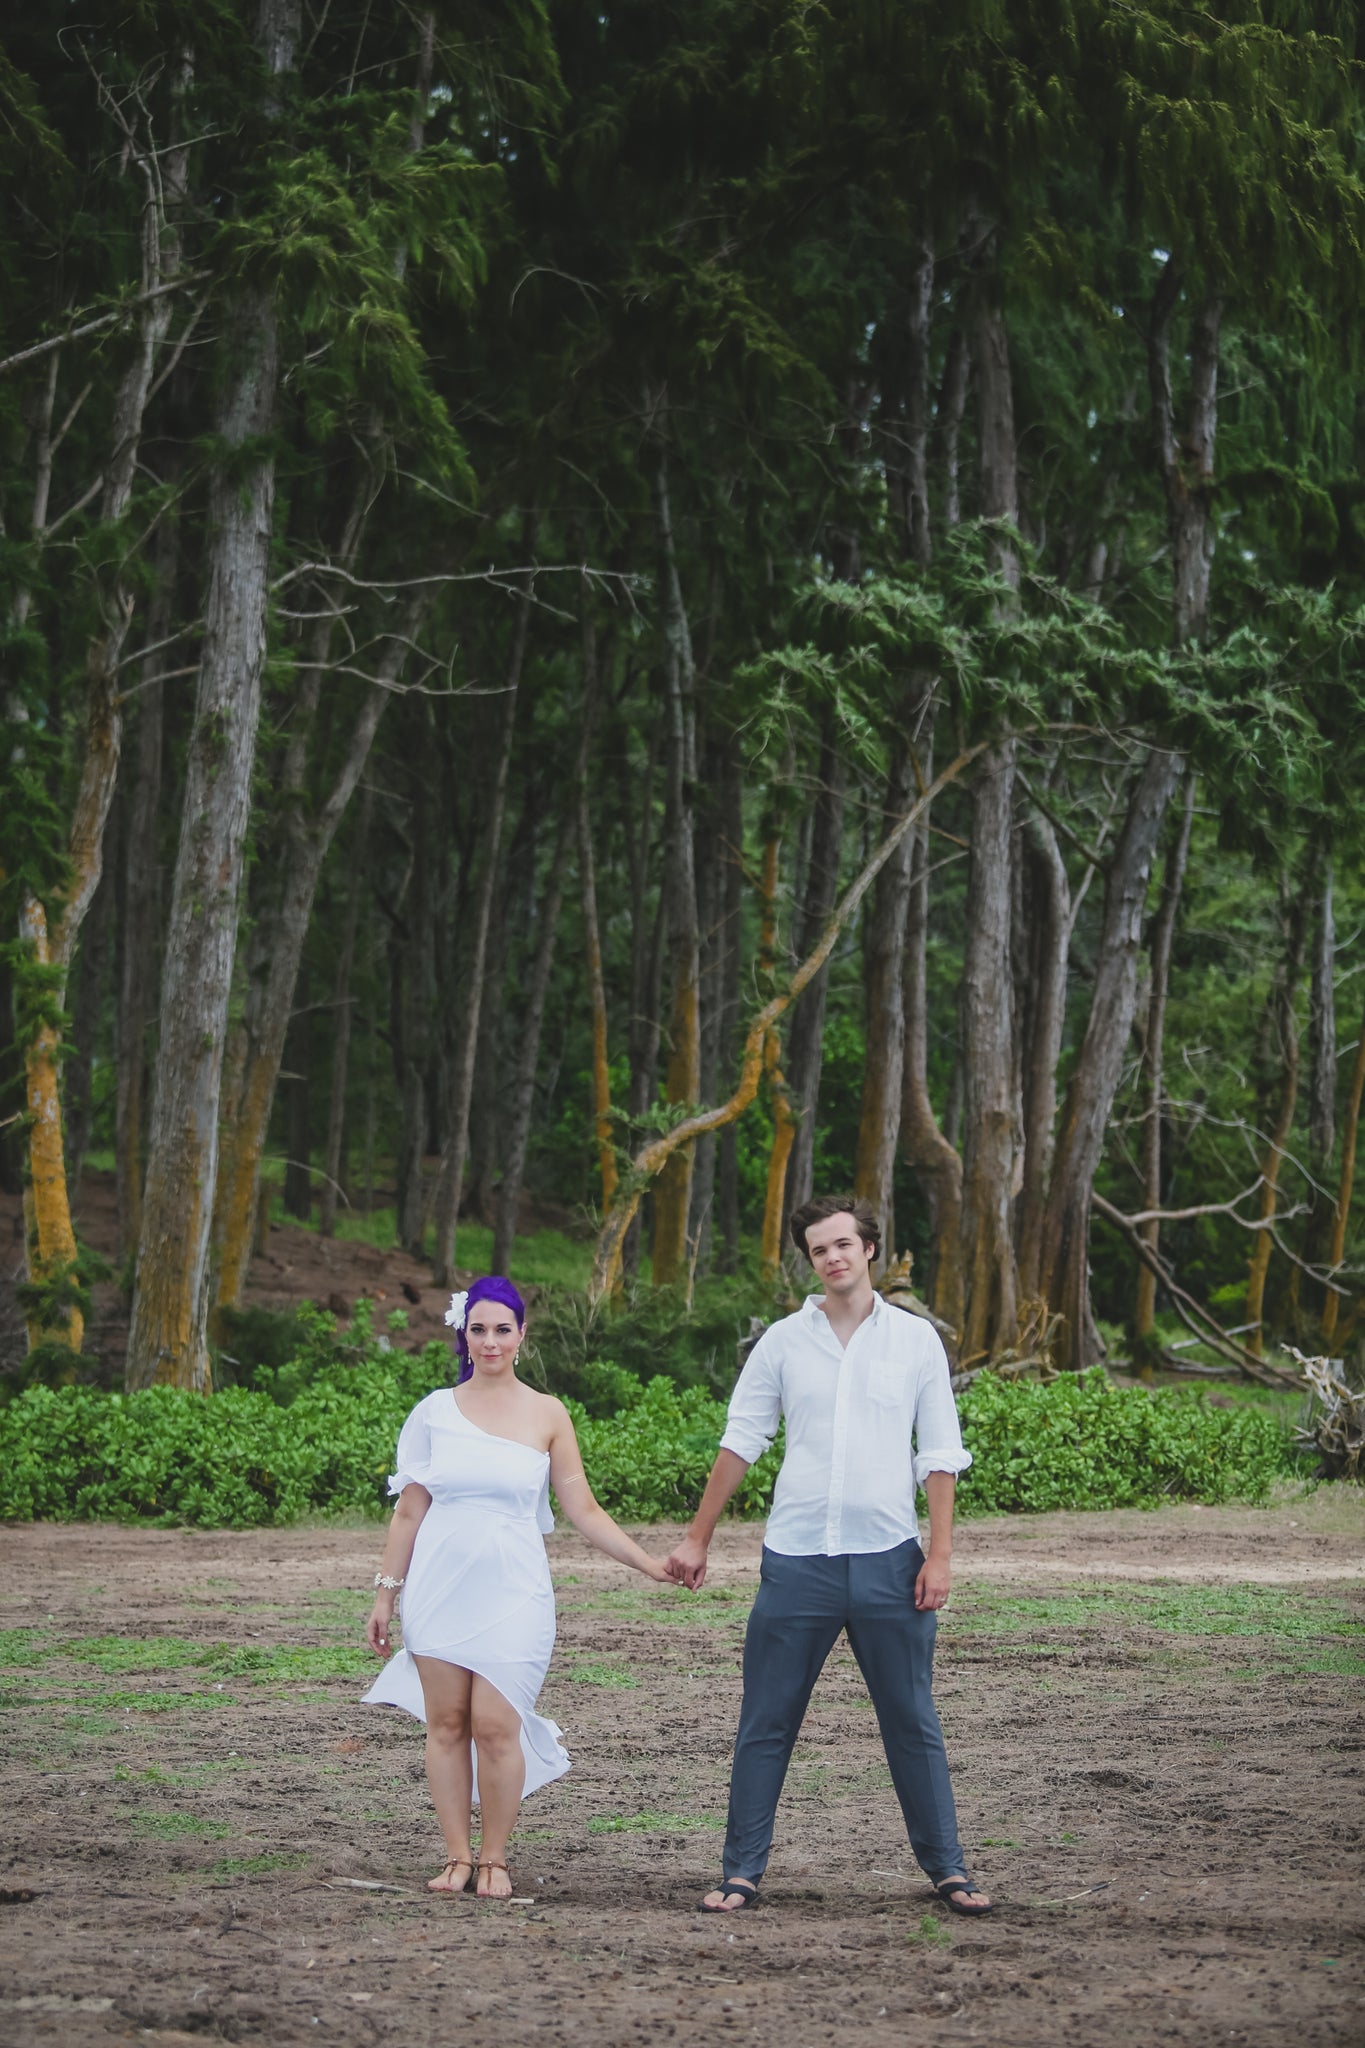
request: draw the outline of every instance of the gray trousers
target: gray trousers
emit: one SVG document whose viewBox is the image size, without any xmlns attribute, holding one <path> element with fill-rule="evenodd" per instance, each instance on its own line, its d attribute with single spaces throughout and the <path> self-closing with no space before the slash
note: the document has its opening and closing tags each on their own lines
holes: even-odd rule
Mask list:
<svg viewBox="0 0 1365 2048">
<path fill-rule="evenodd" d="M 930 1692 L 937 1615 L 914 1608 L 914 1584 L 924 1560 L 919 1544 L 912 1539 L 886 1552 L 833 1556 L 790 1556 L 763 1549 L 760 1587 L 748 1623 L 743 1664 L 744 1692 L 733 1763 L 724 1864 L 725 1875 L 759 1881 L 771 1849 L 777 1803 L 813 1686 L 841 1630 L 845 1631 L 869 1690 L 913 1853 L 931 1881 L 966 1873 L 941 1728 Z"/>
</svg>

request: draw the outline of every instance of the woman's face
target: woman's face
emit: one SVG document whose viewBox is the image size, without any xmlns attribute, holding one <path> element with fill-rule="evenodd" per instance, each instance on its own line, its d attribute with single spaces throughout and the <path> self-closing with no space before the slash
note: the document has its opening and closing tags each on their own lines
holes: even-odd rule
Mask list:
<svg viewBox="0 0 1365 2048">
<path fill-rule="evenodd" d="M 470 1356 L 476 1371 L 499 1373 L 511 1370 L 522 1340 L 523 1332 L 511 1310 L 497 1301 L 480 1300 L 473 1303 L 467 1314 L 465 1337 Z"/>
</svg>

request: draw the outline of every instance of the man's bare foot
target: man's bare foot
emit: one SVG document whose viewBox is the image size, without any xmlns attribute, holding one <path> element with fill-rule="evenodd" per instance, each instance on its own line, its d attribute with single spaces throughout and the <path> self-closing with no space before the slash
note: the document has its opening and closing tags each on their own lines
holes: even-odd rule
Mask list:
<svg viewBox="0 0 1365 2048">
<path fill-rule="evenodd" d="M 959 1875 L 936 1881 L 933 1887 L 936 1893 L 953 1912 L 968 1916 L 986 1913 L 992 1909 L 992 1900 L 974 1882 Z"/>
<path fill-rule="evenodd" d="M 466 1855 L 448 1860 L 442 1871 L 428 1882 L 427 1889 L 433 1892 L 461 1893 L 465 1890 L 473 1877 L 475 1869 L 473 1859 Z"/>
<path fill-rule="evenodd" d="M 506 1864 L 498 1861 L 481 1860 L 478 1865 L 479 1877 L 477 1893 L 478 1898 L 507 1899 L 514 1894 Z"/>
<path fill-rule="evenodd" d="M 756 1896 L 757 1886 L 748 1879 L 724 1879 L 722 1886 L 708 1892 L 701 1902 L 701 1910 L 716 1912 L 729 1912 L 747 1909 Z"/>
</svg>

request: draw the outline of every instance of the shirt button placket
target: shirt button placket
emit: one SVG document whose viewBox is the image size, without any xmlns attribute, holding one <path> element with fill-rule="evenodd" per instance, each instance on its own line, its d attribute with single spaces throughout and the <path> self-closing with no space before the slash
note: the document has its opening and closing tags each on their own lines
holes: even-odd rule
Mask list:
<svg viewBox="0 0 1365 2048">
<path fill-rule="evenodd" d="M 825 1535 L 825 1555 L 839 1555 L 843 1549 L 842 1513 L 848 1438 L 848 1412 L 851 1378 L 848 1369 L 848 1348 L 844 1347 L 839 1358 L 831 1452 L 831 1464 Z"/>
</svg>

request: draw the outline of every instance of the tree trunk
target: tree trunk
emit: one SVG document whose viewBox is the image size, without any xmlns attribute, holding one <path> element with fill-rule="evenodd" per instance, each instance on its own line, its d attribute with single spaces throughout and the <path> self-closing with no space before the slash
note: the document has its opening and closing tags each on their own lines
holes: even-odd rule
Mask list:
<svg viewBox="0 0 1365 2048">
<path fill-rule="evenodd" d="M 896 1255 L 893 1189 L 903 1092 L 905 1033 L 904 998 L 904 956 L 915 835 L 908 832 L 877 878 L 863 937 L 865 1048 L 860 1116 L 855 1155 L 854 1194 L 869 1204 L 881 1223 L 884 1260 L 889 1263 Z M 910 810 L 916 794 L 915 762 L 906 733 L 900 729 L 893 742 L 881 829 Z"/>
<path fill-rule="evenodd" d="M 1324 1169 L 1330 1160 L 1335 1144 L 1336 1040 L 1334 985 L 1335 937 L 1333 902 L 1333 871 L 1330 853 L 1323 855 L 1314 934 L 1309 1040 L 1310 1062 L 1310 1088 L 1308 1134 L 1309 1162 L 1315 1173 Z"/>
<path fill-rule="evenodd" d="M 426 756 L 412 762 L 411 840 L 407 868 L 390 914 L 389 949 L 389 1036 L 399 1110 L 399 1129 L 395 1163 L 395 1221 L 397 1240 L 413 1257 L 422 1258 L 427 1205 L 422 1173 L 429 1128 L 427 1088 L 432 1030 L 437 1011 L 436 958 L 439 943 L 434 902 L 436 850 Z"/>
<path fill-rule="evenodd" d="M 28 1146 L 28 1181 L 24 1194 L 28 1288 L 25 1311 L 30 1351 L 52 1343 L 80 1352 L 85 1320 L 74 1291 L 77 1250 L 67 1196 L 59 1083 L 60 1036 L 49 1014 L 39 1013 L 39 1020 L 24 1033 L 26 1107 L 30 1122 Z M 29 897 L 20 916 L 20 936 L 36 969 L 48 969 L 52 965 L 45 911 L 37 898 Z"/>
<path fill-rule="evenodd" d="M 793 1009 L 787 1061 L 788 1089 L 797 1120 L 787 1175 L 784 1226 L 795 1209 L 812 1199 L 815 1128 L 823 1059 L 823 1040 L 828 982 L 827 965 L 816 974 Z M 822 733 L 818 784 L 812 822 L 810 852 L 798 947 L 803 956 L 813 950 L 834 906 L 838 891 L 846 782 L 846 766 L 833 716 L 827 716 Z"/>
<path fill-rule="evenodd" d="M 299 758 L 284 769 L 287 801 L 283 887 L 278 903 L 259 919 L 252 943 L 253 965 L 259 963 L 244 1019 L 241 1082 L 231 1118 L 224 1128 L 215 1202 L 214 1233 L 218 1249 L 217 1306 L 239 1306 L 246 1285 L 260 1173 L 303 952 L 319 882 L 328 851 L 368 759 L 373 740 L 419 624 L 422 610 L 417 601 L 408 606 L 401 632 L 383 646 L 378 663 L 379 682 L 367 693 L 350 734 L 345 755 L 326 796 L 311 819 L 306 816 L 306 747 L 301 728 Z"/>
<path fill-rule="evenodd" d="M 1221 301 L 1207 298 L 1193 309 L 1189 356 L 1189 392 L 1182 429 L 1176 429 L 1170 362 L 1171 322 L 1183 288 L 1183 270 L 1174 255 L 1166 261 L 1155 295 L 1148 350 L 1149 378 L 1158 465 L 1165 489 L 1173 569 L 1173 636 L 1176 646 L 1202 641 L 1207 632 L 1210 581 L 1215 538 L 1212 509 Z"/>
<path fill-rule="evenodd" d="M 960 470 L 959 452 L 961 423 L 964 416 L 972 368 L 970 349 L 965 331 L 960 325 L 951 332 L 935 410 L 936 439 L 940 449 L 943 484 L 943 524 L 948 530 L 959 526 L 961 519 Z"/>
<path fill-rule="evenodd" d="M 1048 1306 L 1065 1317 L 1057 1363 L 1077 1370 L 1091 1362 L 1097 1348 L 1089 1304 L 1088 1234 L 1091 1191 L 1126 1053 L 1136 1005 L 1138 952 L 1152 863 L 1166 809 L 1183 769 L 1178 755 L 1151 751 L 1135 784 L 1107 878 L 1104 921 L 1095 966 L 1093 995 L 1086 1031 L 1068 1093 L 1059 1134 L 1043 1236 L 1040 1291 Z"/>
<path fill-rule="evenodd" d="M 619 1180 L 613 1138 L 607 1004 L 598 905 L 586 751 L 581 751 L 575 796 L 580 890 L 592 1035 L 592 1078 L 594 1131 L 598 1154 L 601 1210 L 604 1216 L 610 1209 Z M 585 692 L 595 705 L 600 682 L 598 635 L 591 597 L 585 581 L 582 597 L 582 654 Z"/>
<path fill-rule="evenodd" d="M 210 473 L 207 514 L 209 568 L 202 651 L 167 940 L 157 1071 L 126 1373 L 130 1389 L 162 1381 L 206 1392 L 211 1384 L 207 1336 L 211 1203 L 217 1171 L 219 1097 L 265 649 L 275 478 L 272 436 L 280 371 L 278 314 L 272 289 L 244 284 L 228 313 L 226 383 L 216 431 L 225 455 Z M 293 71 L 300 24 L 299 0 L 262 0 L 255 28 L 256 44 L 273 81 Z"/>
<path fill-rule="evenodd" d="M 1328 1255 L 1328 1276 L 1335 1280 L 1343 1265 L 1347 1225 L 1352 1201 L 1356 1153 L 1362 1098 L 1365 1093 L 1365 1022 L 1363 1018 L 1358 1039 L 1350 1089 L 1343 1119 L 1340 1171 Z M 1321 1342 L 1329 1352 L 1336 1339 L 1340 1297 L 1334 1288 L 1329 1287 L 1325 1299 L 1321 1325 Z"/>
<path fill-rule="evenodd" d="M 1158 1210 L 1162 1201 L 1162 1139 L 1164 1112 L 1164 1029 L 1173 939 L 1184 882 L 1195 806 L 1196 778 L 1192 772 L 1187 777 L 1177 838 L 1168 855 L 1160 904 L 1152 928 L 1150 940 L 1151 976 L 1140 1094 L 1143 1119 L 1140 1144 L 1141 1210 Z M 1152 1370 L 1144 1355 L 1150 1350 L 1155 1317 L 1156 1259 L 1160 1249 L 1160 1223 L 1156 1217 L 1138 1227 L 1140 1238 L 1154 1254 L 1153 1265 L 1139 1265 L 1133 1321 L 1134 1349 L 1144 1376 Z"/>
<path fill-rule="evenodd" d="M 734 1055 L 741 1005 L 744 819 L 742 772 L 737 749 L 732 744 L 726 751 L 722 767 L 721 812 L 725 856 L 722 868 L 721 899 L 721 953 L 719 1041 L 722 1061 L 728 1066 Z M 739 1208 L 737 1126 L 728 1123 L 721 1129 L 717 1142 L 716 1237 L 716 1267 L 728 1275 L 737 1269 L 739 1246 Z"/>
<path fill-rule="evenodd" d="M 286 1120 L 286 1154 L 283 1187 L 284 1214 L 306 1224 L 311 1220 L 312 1204 L 311 1135 L 311 1078 L 313 1022 L 309 1000 L 308 965 L 306 959 L 300 961 L 291 998 L 296 1007 L 288 1022 L 283 1058 L 287 1059 Z"/>
<path fill-rule="evenodd" d="M 906 1160 L 920 1178 L 929 1215 L 931 1265 L 923 1290 L 939 1318 L 960 1334 L 963 1310 L 961 1248 L 962 1162 L 957 1150 L 940 1129 L 933 1109 L 928 1082 L 928 1016 L 927 945 L 929 926 L 929 814 L 926 809 L 912 835 L 913 847 L 904 954 L 904 990 L 905 1046 L 901 1116 L 901 1142 Z M 922 774 L 927 783 L 933 776 L 933 730 L 928 724 L 921 745 Z"/>
<path fill-rule="evenodd" d="M 1026 920 L 1029 1002 L 1022 1032 L 1022 1099 L 1023 1167 L 1018 1216 L 1019 1287 L 1021 1300 L 1036 1300 L 1039 1290 L 1045 1206 L 1054 1153 L 1057 1098 L 1057 1068 L 1062 1046 L 1069 948 L 1072 928 L 1070 886 L 1054 827 L 1047 818 L 1031 808 L 1027 815 L 1021 857 L 1027 864 L 1032 913 Z"/>
<path fill-rule="evenodd" d="M 594 1130 L 598 1153 L 601 1212 L 607 1214 L 617 1191 L 618 1175 L 613 1138 L 607 1004 L 597 900 L 591 817 L 585 776 L 579 787 L 577 808 L 580 882 L 591 1019 Z"/>
<path fill-rule="evenodd" d="M 1319 853 L 1319 878 L 1314 926 L 1308 1033 L 1308 1122 L 1309 1214 L 1303 1227 L 1303 1254 L 1310 1265 L 1322 1264 L 1332 1234 L 1333 1204 L 1325 1188 L 1335 1143 L 1337 1059 L 1334 974 L 1336 948 L 1333 899 L 1333 869 L 1330 851 Z M 1297 1297 L 1299 1273 L 1295 1267 L 1292 1282 Z"/>
<path fill-rule="evenodd" d="M 164 716 L 164 651 L 145 660 L 136 701 L 133 760 L 125 810 L 125 887 L 117 1040 L 116 1115 L 116 1162 L 120 1250 L 125 1259 L 135 1254 L 141 1232 L 148 1037 L 158 1005 L 161 897 L 158 862 L 159 822 L 161 805 Z M 148 614 L 148 645 L 154 645 L 169 635 L 175 615 L 181 528 L 177 506 L 164 513 L 157 532 L 154 593 Z"/>
<path fill-rule="evenodd" d="M 721 909 L 726 854 L 722 824 L 724 761 L 728 740 L 711 740 L 704 749 L 697 802 L 697 831 L 696 848 L 699 933 L 699 1022 L 700 1034 L 698 1099 L 712 1101 L 718 1089 L 721 1066 L 722 1001 L 720 993 L 725 964 L 725 941 Z M 689 1223 L 690 1275 L 706 1272 L 712 1243 L 718 1136 L 707 1132 L 695 1145 Z"/>
<path fill-rule="evenodd" d="M 114 882 L 118 864 L 119 810 L 115 805 L 105 829 L 105 856 L 100 883 L 84 922 L 82 940 L 76 952 L 70 1047 L 65 1060 L 65 1138 L 67 1165 L 73 1200 L 78 1198 L 85 1157 L 90 1149 L 94 1108 L 92 1090 L 97 1049 L 100 1039 L 112 958 L 116 948 L 117 902 Z"/>
<path fill-rule="evenodd" d="M 532 592 L 529 580 L 518 603 L 500 718 L 494 741 L 494 758 L 484 832 L 484 858 L 477 882 L 469 944 L 459 947 L 460 971 L 467 1000 L 450 1083 L 449 1126 L 445 1134 L 434 1207 L 435 1247 L 432 1270 L 437 1287 L 450 1286 L 455 1271 L 455 1240 L 468 1154 L 470 1112 L 473 1093 L 493 903 L 499 875 L 504 818 L 517 711 L 529 629 Z M 523 531 L 524 558 L 529 558 L 535 544 L 535 518 L 529 515 Z"/>
<path fill-rule="evenodd" d="M 962 1223 L 963 1359 L 998 1356 L 1017 1342 L 1018 1293 L 1012 1215 L 1017 1149 L 1011 970 L 1012 814 L 1018 743 L 1006 733 L 989 748 L 975 781 L 961 998 L 964 1120 Z M 972 350 L 977 370 L 978 462 L 982 518 L 1000 523 L 988 542 L 988 558 L 1010 592 L 1018 589 L 1020 570 L 1013 534 L 1019 519 L 1017 457 L 1008 336 L 999 303 L 993 231 L 984 237 L 980 272 L 971 289 Z M 1014 601 L 1006 596 L 998 608 L 1008 611 Z"/>
<path fill-rule="evenodd" d="M 1297 1102 L 1300 1064 L 1299 1043 L 1295 1004 L 1305 944 L 1310 881 L 1297 902 L 1285 884 L 1282 902 L 1284 953 L 1265 1007 L 1260 1034 L 1261 1098 L 1270 1108 L 1269 1144 L 1262 1160 L 1258 1216 L 1264 1226 L 1253 1240 L 1243 1321 L 1249 1326 L 1245 1346 L 1255 1357 L 1262 1357 L 1265 1284 L 1273 1245 L 1272 1229 L 1278 1202 L 1279 1177 Z"/>
<path fill-rule="evenodd" d="M 664 881 L 668 910 L 670 1010 L 665 1096 L 670 1105 L 696 1105 L 700 1090 L 699 936 L 694 835 L 693 793 L 696 779 L 695 678 L 690 632 L 679 579 L 673 528 L 666 449 L 658 447 L 653 474 L 654 509 L 659 550 L 667 737 L 667 786 Z M 679 1284 L 686 1275 L 694 1150 L 690 1144 L 675 1148 L 657 1182 L 654 1195 L 652 1276 L 655 1285 Z"/>
<path fill-rule="evenodd" d="M 364 792 L 352 860 L 342 938 L 333 998 L 333 1047 L 327 1136 L 319 1208 L 319 1235 L 333 1236 L 345 1153 L 346 1112 L 352 1021 L 352 982 L 359 915 L 369 843 L 372 796 L 368 787 Z"/>
<path fill-rule="evenodd" d="M 966 917 L 967 931 L 961 989 L 965 1137 L 962 1194 L 963 1335 L 959 1362 L 994 1357 L 1014 1347 L 1017 1337 L 1017 1282 L 1011 1217 L 1016 1143 L 1013 1084 L 1009 915 L 1013 794 L 1016 770 L 1016 741 L 1007 738 L 994 743 L 984 757 L 975 783 Z"/>
<path fill-rule="evenodd" d="M 517 1232 L 519 1208 L 535 1098 L 535 1085 L 545 1013 L 558 935 L 564 885 L 573 841 L 576 809 L 575 792 L 585 778 L 589 716 L 585 706 L 580 746 L 581 766 L 564 801 L 540 907 L 536 948 L 526 991 L 525 1009 L 519 1025 L 509 1101 L 500 1120 L 502 1177 L 498 1200 L 491 1263 L 493 1273 L 508 1273 Z"/>
<path fill-rule="evenodd" d="M 783 1198 L 795 1125 L 781 1062 L 781 1035 L 775 1023 L 767 1032 L 764 1044 L 764 1072 L 768 1083 L 774 1129 L 767 1176 L 761 1236 L 761 1272 L 768 1284 L 775 1283 L 780 1269 L 783 1235 Z M 760 975 L 763 987 L 770 987 L 777 967 L 777 891 L 781 844 L 780 824 L 775 813 L 770 816 L 765 829 L 761 873 Z"/>
<path fill-rule="evenodd" d="M 206 1393 L 211 1385 L 207 1333 L 211 1201 L 217 1173 L 219 1099 L 266 635 L 269 560 L 274 498 L 274 456 L 270 444 L 279 371 L 279 335 L 273 294 L 263 287 L 244 289 L 231 318 L 232 369 L 218 429 L 221 444 L 238 457 L 215 468 L 209 486 L 209 581 L 194 725 L 188 749 L 184 806 L 167 937 L 157 1070 L 127 1368 L 130 1389 L 164 1381 Z"/>
</svg>

